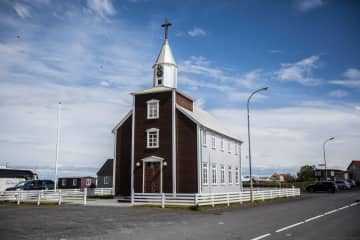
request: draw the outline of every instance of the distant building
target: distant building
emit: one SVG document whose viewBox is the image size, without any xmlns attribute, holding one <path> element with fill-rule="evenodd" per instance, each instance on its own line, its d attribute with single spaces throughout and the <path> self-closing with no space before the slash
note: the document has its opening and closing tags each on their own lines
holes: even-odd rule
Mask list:
<svg viewBox="0 0 360 240">
<path fill-rule="evenodd" d="M 350 173 L 352 179 L 356 181 L 356 182 L 360 182 L 360 160 L 353 160 L 350 164 L 347 169 Z"/>
<path fill-rule="evenodd" d="M 58 188 L 63 189 L 78 189 L 91 188 L 95 188 L 96 186 L 96 178 L 94 177 L 88 176 L 84 176 L 82 177 L 67 177 L 59 178 L 58 181 Z"/>
<path fill-rule="evenodd" d="M 100 188 L 112 188 L 113 184 L 113 159 L 107 159 L 97 173 L 97 187 Z"/>
<path fill-rule="evenodd" d="M 315 176 L 318 181 L 327 179 L 326 178 L 326 171 L 327 173 L 327 178 L 330 180 L 336 181 L 337 180 L 345 180 L 350 178 L 350 174 L 349 171 L 346 171 L 338 169 L 327 169 L 325 172 L 325 169 L 316 169 L 315 172 Z"/>
<path fill-rule="evenodd" d="M 287 174 L 279 173 L 274 173 L 271 178 L 273 180 L 271 181 L 279 182 L 283 182 L 285 181 L 285 177 L 283 177 Z"/>
<path fill-rule="evenodd" d="M 9 187 L 13 187 L 14 186 L 20 182 L 27 180 L 36 180 L 38 176 L 36 176 L 38 175 L 30 170 L 19 169 L 5 168 L 0 168 L 0 191 L 2 191 Z"/>
</svg>

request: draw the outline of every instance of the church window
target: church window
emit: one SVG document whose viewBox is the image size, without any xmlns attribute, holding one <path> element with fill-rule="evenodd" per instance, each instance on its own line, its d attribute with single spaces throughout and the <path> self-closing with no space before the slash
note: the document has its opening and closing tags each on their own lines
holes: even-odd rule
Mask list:
<svg viewBox="0 0 360 240">
<path fill-rule="evenodd" d="M 231 141 L 228 141 L 228 153 L 231 153 Z"/>
<path fill-rule="evenodd" d="M 159 146 L 159 129 L 153 128 L 146 130 L 147 132 L 147 148 L 158 148 Z"/>
<path fill-rule="evenodd" d="M 220 178 L 221 185 L 222 184 L 226 183 L 225 182 L 225 170 L 224 165 L 221 165 Z"/>
<path fill-rule="evenodd" d="M 239 168 L 235 168 L 235 183 L 238 184 L 239 184 Z"/>
<path fill-rule="evenodd" d="M 147 102 L 147 119 L 155 119 L 159 118 L 159 100 L 153 99 L 148 101 Z"/>
<path fill-rule="evenodd" d="M 207 136 L 207 134 L 206 130 L 203 130 L 203 146 L 206 146 L 207 144 L 206 140 Z"/>
<path fill-rule="evenodd" d="M 208 185 L 208 163 L 203 162 L 205 163 L 203 163 L 202 175 L 202 179 L 203 185 Z"/>
<path fill-rule="evenodd" d="M 220 142 L 221 147 L 221 151 L 224 151 L 224 140 L 225 139 L 221 138 L 221 144 Z"/>
<path fill-rule="evenodd" d="M 230 165 L 228 168 L 228 183 L 231 184 L 233 183 L 232 168 Z"/>
<path fill-rule="evenodd" d="M 212 137 L 212 148 L 215 149 L 216 149 L 216 137 L 214 134 Z"/>
<path fill-rule="evenodd" d="M 217 181 L 216 175 L 217 169 L 216 168 L 216 164 L 213 164 L 212 167 L 212 185 L 216 185 Z"/>
</svg>

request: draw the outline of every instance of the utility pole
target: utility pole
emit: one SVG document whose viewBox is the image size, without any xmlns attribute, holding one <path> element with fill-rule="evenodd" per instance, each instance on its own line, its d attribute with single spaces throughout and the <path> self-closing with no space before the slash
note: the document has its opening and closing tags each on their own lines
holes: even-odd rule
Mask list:
<svg viewBox="0 0 360 240">
<path fill-rule="evenodd" d="M 55 192 L 57 190 L 58 180 L 58 165 L 60 149 L 60 138 L 61 120 L 61 102 L 59 102 L 58 105 L 58 114 L 57 135 L 56 153 L 55 168 L 55 175 L 54 188 Z"/>
</svg>

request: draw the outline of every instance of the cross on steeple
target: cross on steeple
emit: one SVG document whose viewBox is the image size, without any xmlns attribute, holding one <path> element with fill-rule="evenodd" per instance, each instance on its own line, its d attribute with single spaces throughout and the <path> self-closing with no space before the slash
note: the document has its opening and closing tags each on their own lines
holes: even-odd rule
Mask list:
<svg viewBox="0 0 360 240">
<path fill-rule="evenodd" d="M 160 26 L 165 28 L 165 39 L 168 39 L 168 28 L 172 25 L 169 21 L 168 23 L 168 19 L 166 19 L 164 24 L 163 24 Z"/>
</svg>

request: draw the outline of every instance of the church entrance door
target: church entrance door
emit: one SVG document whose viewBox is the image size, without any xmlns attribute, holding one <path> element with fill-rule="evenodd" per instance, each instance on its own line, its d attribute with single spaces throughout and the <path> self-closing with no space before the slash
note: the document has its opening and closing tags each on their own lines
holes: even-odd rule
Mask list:
<svg viewBox="0 0 360 240">
<path fill-rule="evenodd" d="M 160 183 L 161 171 L 161 167 L 160 162 L 145 162 L 144 181 L 144 189 L 146 193 L 160 193 Z"/>
</svg>

